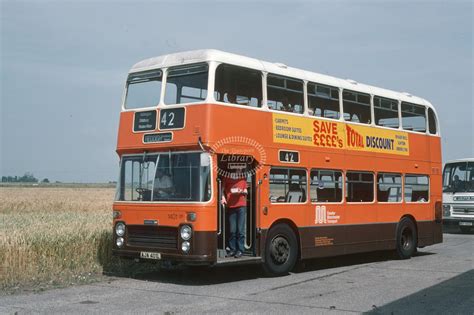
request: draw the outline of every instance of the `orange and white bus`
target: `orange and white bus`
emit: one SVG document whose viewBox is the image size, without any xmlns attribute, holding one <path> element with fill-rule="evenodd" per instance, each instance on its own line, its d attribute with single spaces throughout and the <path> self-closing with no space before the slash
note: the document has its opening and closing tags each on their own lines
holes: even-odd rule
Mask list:
<svg viewBox="0 0 474 315">
<path fill-rule="evenodd" d="M 197 50 L 151 58 L 135 64 L 129 72 L 124 92 L 117 147 L 120 162 L 120 176 L 114 206 L 114 255 L 138 259 L 150 259 L 190 265 L 261 262 L 269 273 L 280 275 L 289 272 L 298 260 L 380 250 L 394 250 L 400 258 L 411 258 L 417 248 L 442 242 L 442 186 L 441 145 L 438 120 L 434 107 L 422 98 L 299 69 L 215 50 Z M 245 255 L 239 259 L 224 257 L 229 233 L 226 208 L 221 204 L 222 180 L 236 169 L 244 170 L 248 188 L 245 245 Z"/>
</svg>

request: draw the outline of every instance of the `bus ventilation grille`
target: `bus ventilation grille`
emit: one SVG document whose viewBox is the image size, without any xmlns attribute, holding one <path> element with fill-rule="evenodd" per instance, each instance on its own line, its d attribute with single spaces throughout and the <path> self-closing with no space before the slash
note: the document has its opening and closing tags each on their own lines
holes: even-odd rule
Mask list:
<svg viewBox="0 0 474 315">
<path fill-rule="evenodd" d="M 178 229 L 173 227 L 146 226 L 138 225 L 131 225 L 127 227 L 127 242 L 128 246 L 135 247 L 147 247 L 173 249 L 177 249 L 177 241 Z"/>
</svg>

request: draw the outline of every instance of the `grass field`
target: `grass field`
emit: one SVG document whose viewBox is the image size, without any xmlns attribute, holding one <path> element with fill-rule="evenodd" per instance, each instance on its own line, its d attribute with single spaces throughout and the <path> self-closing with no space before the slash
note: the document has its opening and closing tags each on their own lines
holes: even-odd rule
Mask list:
<svg viewBox="0 0 474 315">
<path fill-rule="evenodd" d="M 0 187 L 0 288 L 3 293 L 29 288 L 36 289 L 88 282 L 101 277 L 104 269 L 109 268 L 115 263 L 111 257 L 112 219 L 112 204 L 114 196 L 114 189 L 97 187 L 81 188 L 69 187 L 65 188 L 55 187 Z"/>
</svg>

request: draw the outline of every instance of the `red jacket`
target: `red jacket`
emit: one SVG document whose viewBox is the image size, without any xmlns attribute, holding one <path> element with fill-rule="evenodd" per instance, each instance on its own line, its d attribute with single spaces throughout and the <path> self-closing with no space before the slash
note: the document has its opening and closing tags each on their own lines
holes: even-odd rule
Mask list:
<svg viewBox="0 0 474 315">
<path fill-rule="evenodd" d="M 224 182 L 224 195 L 226 199 L 228 208 L 232 208 L 245 207 L 247 204 L 247 194 L 243 193 L 232 193 L 230 189 L 239 189 L 243 190 L 247 188 L 247 184 L 245 178 L 239 178 L 235 179 L 226 177 L 223 182 Z"/>
</svg>

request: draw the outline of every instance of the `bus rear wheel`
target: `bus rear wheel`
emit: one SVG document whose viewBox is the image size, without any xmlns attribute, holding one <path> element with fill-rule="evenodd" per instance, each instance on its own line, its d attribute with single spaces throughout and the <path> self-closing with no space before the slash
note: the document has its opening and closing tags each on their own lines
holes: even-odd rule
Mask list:
<svg viewBox="0 0 474 315">
<path fill-rule="evenodd" d="M 397 228 L 396 251 L 397 257 L 401 259 L 408 259 L 414 255 L 417 249 L 417 234 L 416 227 L 414 223 L 411 219 L 404 217 L 399 223 Z"/>
<path fill-rule="evenodd" d="M 266 239 L 264 269 L 267 274 L 273 276 L 280 276 L 288 274 L 294 267 L 296 263 L 298 254 L 298 245 L 296 237 L 292 229 L 287 224 L 279 224 L 271 229 Z"/>
</svg>

